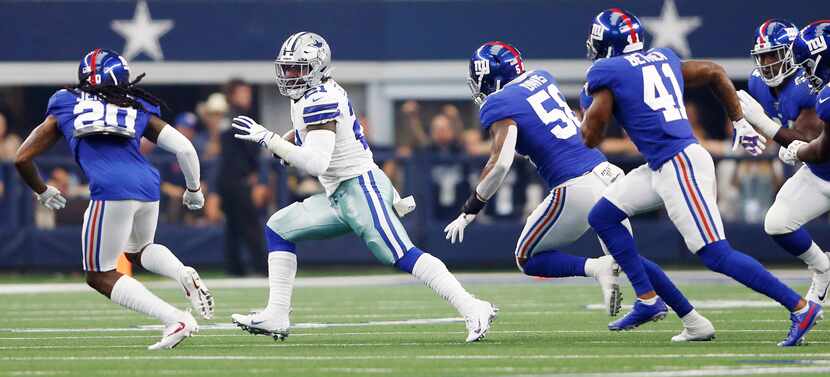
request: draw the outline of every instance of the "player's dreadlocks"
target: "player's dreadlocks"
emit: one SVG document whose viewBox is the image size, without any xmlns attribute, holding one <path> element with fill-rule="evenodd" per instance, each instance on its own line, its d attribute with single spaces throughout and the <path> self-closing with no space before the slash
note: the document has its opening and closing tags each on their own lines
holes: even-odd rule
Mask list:
<svg viewBox="0 0 830 377">
<path fill-rule="evenodd" d="M 143 105 L 135 98 L 140 98 L 154 105 L 163 107 L 168 110 L 170 110 L 169 106 L 161 99 L 136 85 L 142 80 L 145 75 L 143 72 L 134 80 L 125 85 L 92 85 L 86 79 L 76 85 L 70 87 L 67 89 L 76 89 L 96 96 L 107 102 L 120 107 L 131 107 L 140 110 L 145 110 Z"/>
</svg>

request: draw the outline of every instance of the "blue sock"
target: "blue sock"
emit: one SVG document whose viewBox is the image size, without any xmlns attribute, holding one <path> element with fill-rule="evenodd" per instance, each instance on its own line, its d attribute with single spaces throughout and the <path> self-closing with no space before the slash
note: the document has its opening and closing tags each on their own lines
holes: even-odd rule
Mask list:
<svg viewBox="0 0 830 377">
<path fill-rule="evenodd" d="M 590 224 L 605 244 L 609 251 L 625 273 L 633 286 L 636 294 L 640 296 L 654 290 L 637 251 L 635 241 L 627 229 L 621 222 L 628 216 L 604 197 L 592 208 L 588 218 Z"/>
<path fill-rule="evenodd" d="M 395 267 L 405 272 L 412 273 L 416 262 L 424 252 L 416 247 L 413 247 L 406 252 L 395 264 Z"/>
<path fill-rule="evenodd" d="M 807 231 L 802 227 L 790 233 L 771 235 L 771 236 L 776 243 L 792 255 L 797 257 L 807 251 L 812 246 L 813 240 Z"/>
<path fill-rule="evenodd" d="M 657 264 L 641 256 L 640 258 L 650 281 L 656 292 L 679 317 L 683 317 L 694 309 L 685 297 Z"/>
<path fill-rule="evenodd" d="M 296 253 L 296 244 L 283 238 L 269 227 L 266 224 L 265 229 L 265 237 L 268 251 L 273 252 L 277 251 L 286 252 Z"/>
<path fill-rule="evenodd" d="M 784 284 L 767 270 L 755 259 L 743 253 L 732 248 L 728 241 L 722 240 L 704 246 L 697 254 L 706 266 L 712 270 L 729 276 L 746 286 L 773 299 L 793 312 L 800 301 L 800 295 Z"/>
<path fill-rule="evenodd" d="M 523 266 L 523 270 L 526 275 L 542 277 L 561 277 L 586 276 L 584 269 L 586 258 L 581 256 L 576 256 L 554 250 L 550 250 L 534 254 L 527 260 Z"/>
</svg>

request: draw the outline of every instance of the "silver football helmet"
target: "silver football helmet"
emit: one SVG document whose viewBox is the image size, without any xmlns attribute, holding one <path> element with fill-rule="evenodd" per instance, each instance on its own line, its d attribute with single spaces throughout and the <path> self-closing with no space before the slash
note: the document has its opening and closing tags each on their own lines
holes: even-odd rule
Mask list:
<svg viewBox="0 0 830 377">
<path fill-rule="evenodd" d="M 321 84 L 323 80 L 329 76 L 331 59 L 331 52 L 329 46 L 325 40 L 317 34 L 309 32 L 300 32 L 290 36 L 282 45 L 275 60 L 276 76 L 277 83 L 280 93 L 293 99 L 300 99 L 307 90 Z"/>
</svg>

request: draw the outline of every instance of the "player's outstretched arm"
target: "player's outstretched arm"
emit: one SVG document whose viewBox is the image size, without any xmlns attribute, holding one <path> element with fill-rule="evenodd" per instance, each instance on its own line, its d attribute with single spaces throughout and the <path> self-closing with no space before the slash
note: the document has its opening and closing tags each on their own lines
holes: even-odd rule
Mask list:
<svg viewBox="0 0 830 377">
<path fill-rule="evenodd" d="M 517 140 L 517 124 L 511 119 L 503 119 L 492 124 L 490 131 L 493 141 L 489 159 L 482 171 L 479 183 L 465 204 L 459 217 L 445 227 L 446 238 L 453 243 L 457 240 L 462 243 L 465 227 L 474 220 L 477 213 L 484 207 L 486 203 L 498 190 L 511 167 L 515 156 L 515 148 Z"/>
<path fill-rule="evenodd" d="M 745 119 L 740 100 L 733 84 L 723 67 L 710 61 L 684 61 L 682 67 L 682 73 L 686 87 L 709 87 L 724 106 L 728 116 L 733 123 L 734 130 L 733 137 L 733 150 L 737 149 L 739 145 L 752 155 L 756 156 L 762 154 L 766 146 L 767 139 L 753 128 L 750 122 Z"/>
<path fill-rule="evenodd" d="M 233 119 L 232 127 L 242 132 L 233 136 L 239 139 L 258 143 L 266 147 L 277 156 L 289 164 L 302 170 L 313 176 L 320 176 L 328 169 L 335 146 L 336 137 L 336 121 L 331 121 L 323 124 L 306 126 L 308 131 L 302 146 L 298 146 L 266 129 L 251 118 L 244 116 L 240 116 Z"/>
<path fill-rule="evenodd" d="M 591 93 L 592 100 L 591 104 L 584 114 L 581 127 L 584 144 L 591 148 L 597 147 L 602 141 L 607 126 L 610 121 L 613 114 L 614 96 L 610 89 L 602 88 Z"/>
<path fill-rule="evenodd" d="M 147 127 L 143 136 L 155 143 L 161 148 L 176 155 L 177 160 L 184 176 L 186 184 L 186 188 L 183 198 L 183 204 L 189 209 L 194 210 L 201 209 L 204 205 L 204 197 L 201 191 L 200 170 L 200 164 L 197 153 L 190 140 L 173 127 L 168 124 L 156 116 L 151 116 Z"/>
<path fill-rule="evenodd" d="M 747 92 L 741 90 L 737 92 L 744 116 L 753 126 L 766 136 L 773 139 L 782 146 L 787 147 L 794 141 L 799 140 L 803 141 L 815 139 L 820 134 L 823 127 L 823 123 L 813 108 L 806 108 L 802 109 L 797 119 L 793 128 L 784 127 L 767 116 L 762 106 Z"/>
<path fill-rule="evenodd" d="M 56 188 L 45 184 L 33 159 L 50 148 L 59 140 L 61 136 L 56 118 L 50 115 L 28 135 L 17 151 L 15 159 L 15 166 L 18 172 L 24 181 L 37 195 L 39 201 L 48 208 L 53 209 L 60 209 L 65 206 L 66 200 Z"/>
</svg>

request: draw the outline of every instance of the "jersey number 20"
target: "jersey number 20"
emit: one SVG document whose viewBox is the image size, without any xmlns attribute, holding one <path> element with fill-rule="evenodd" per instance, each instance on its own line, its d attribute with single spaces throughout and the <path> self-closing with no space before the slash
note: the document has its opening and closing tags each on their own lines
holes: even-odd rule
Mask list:
<svg viewBox="0 0 830 377">
<path fill-rule="evenodd" d="M 669 92 L 664 84 L 664 80 L 658 72 L 656 66 L 650 65 L 642 67 L 644 94 L 644 101 L 653 111 L 662 111 L 666 122 L 669 122 L 681 119 L 687 119 L 686 109 L 683 102 L 682 93 L 677 80 L 669 64 L 665 63 L 661 65 L 662 74 L 671 81 L 673 95 Z"/>
<path fill-rule="evenodd" d="M 550 84 L 547 88 L 536 93 L 527 98 L 528 101 L 542 122 L 547 125 L 553 125 L 550 131 L 555 136 L 560 139 L 567 139 L 577 134 L 577 128 L 581 125 L 572 110 L 570 110 L 561 93 L 554 84 Z M 550 99 L 554 99 L 556 106 L 551 110 L 546 110 L 543 104 Z"/>
<path fill-rule="evenodd" d="M 137 116 L 137 110 L 130 107 L 121 107 L 111 104 L 105 104 L 99 101 L 93 100 L 82 100 L 74 107 L 73 112 L 76 116 L 74 122 L 74 126 L 76 129 L 89 126 L 101 126 L 124 127 L 128 129 L 134 129 Z M 119 123 L 118 120 L 121 110 L 125 112 L 123 119 L 123 123 Z"/>
</svg>

